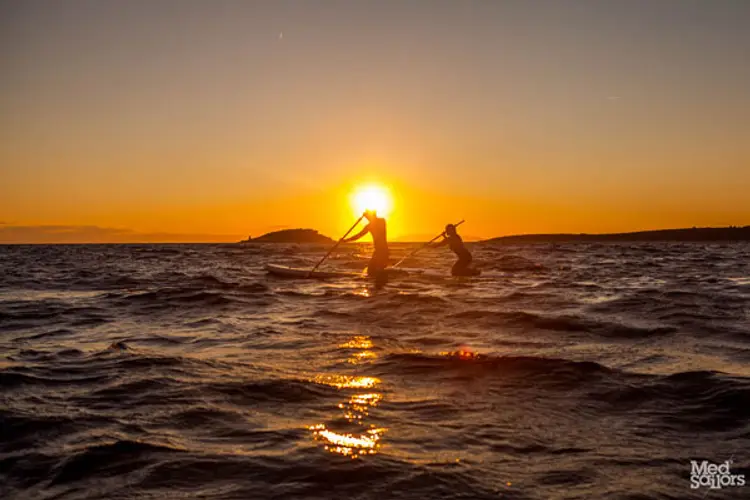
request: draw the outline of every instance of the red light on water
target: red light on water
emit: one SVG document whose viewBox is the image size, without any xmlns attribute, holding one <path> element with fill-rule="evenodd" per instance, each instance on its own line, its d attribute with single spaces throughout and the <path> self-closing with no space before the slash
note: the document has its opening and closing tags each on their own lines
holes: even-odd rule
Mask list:
<svg viewBox="0 0 750 500">
<path fill-rule="evenodd" d="M 456 352 L 456 356 L 464 360 L 473 359 L 479 355 L 472 351 L 470 347 L 466 346 L 460 346 Z"/>
</svg>

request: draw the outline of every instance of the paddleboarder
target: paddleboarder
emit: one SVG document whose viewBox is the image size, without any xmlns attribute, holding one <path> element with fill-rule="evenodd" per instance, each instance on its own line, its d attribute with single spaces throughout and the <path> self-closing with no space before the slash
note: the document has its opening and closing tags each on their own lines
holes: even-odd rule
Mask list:
<svg viewBox="0 0 750 500">
<path fill-rule="evenodd" d="M 477 276 L 482 272 L 471 265 L 473 259 L 471 254 L 465 246 L 462 239 L 458 234 L 456 229 L 456 225 L 452 224 L 448 224 L 445 228 L 445 232 L 442 234 L 443 238 L 440 242 L 430 244 L 433 249 L 447 244 L 452 251 L 457 255 L 458 259 L 452 267 L 451 272 L 452 276 Z"/>
<path fill-rule="evenodd" d="M 368 233 L 372 235 L 374 250 L 373 254 L 367 268 L 368 275 L 373 275 L 383 272 L 388 265 L 389 261 L 389 251 L 387 242 L 386 219 L 378 217 L 375 210 L 366 210 L 363 215 L 369 222 L 362 231 L 350 237 L 343 240 L 344 243 L 356 241 Z"/>
</svg>

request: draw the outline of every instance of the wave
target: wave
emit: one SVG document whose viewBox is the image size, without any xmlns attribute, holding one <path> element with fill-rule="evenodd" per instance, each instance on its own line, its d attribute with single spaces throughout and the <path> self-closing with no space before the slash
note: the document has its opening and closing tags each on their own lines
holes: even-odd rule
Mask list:
<svg viewBox="0 0 750 500">
<path fill-rule="evenodd" d="M 220 383 L 210 383 L 201 386 L 200 391 L 206 393 L 214 393 L 224 395 L 233 403 L 241 406 L 262 403 L 280 403 L 284 402 L 300 404 L 311 401 L 317 401 L 321 398 L 337 397 L 338 392 L 336 388 L 325 384 L 318 384 L 310 381 L 294 379 L 265 379 L 267 380 L 226 382 Z"/>
<path fill-rule="evenodd" d="M 165 311 L 180 307 L 191 307 L 199 310 L 205 308 L 219 308 L 239 302 L 219 292 L 205 290 L 200 288 L 179 287 L 177 288 L 162 288 L 157 290 L 127 294 L 118 294 L 110 297 L 116 306 L 121 307 L 133 306 L 137 308 L 136 312 L 146 314 L 161 311 Z"/>
<path fill-rule="evenodd" d="M 638 338 L 667 335 L 675 333 L 679 330 L 672 326 L 642 326 L 619 323 L 575 315 L 547 315 L 535 312 L 521 311 L 468 310 L 453 314 L 448 317 L 459 322 L 471 321 L 472 323 L 479 322 L 486 326 L 505 327 L 515 327 L 532 330 L 541 330 L 576 333 L 577 332 L 593 334 L 604 337 L 629 338 Z"/>
<path fill-rule="evenodd" d="M 124 440 L 119 440 L 112 443 L 89 447 L 83 451 L 67 457 L 56 469 L 51 482 L 51 486 L 75 482 L 95 474 L 101 477 L 121 476 L 140 469 L 144 469 L 150 465 L 160 462 L 158 455 L 179 453 L 183 450 L 162 445 L 155 445 L 136 441 Z"/>
<path fill-rule="evenodd" d="M 525 257 L 517 255 L 501 255 L 498 259 L 487 261 L 482 259 L 481 269 L 510 272 L 531 271 L 539 272 L 542 271 L 546 271 L 546 268 L 541 264 L 535 262 Z"/>
<path fill-rule="evenodd" d="M 29 320 L 39 320 L 56 319 L 65 316 L 94 316 L 101 315 L 106 312 L 104 309 L 96 307 L 82 306 L 73 305 L 65 301 L 44 299 L 45 300 L 13 301 L 0 302 L 0 322 L 21 322 Z"/>
<path fill-rule="evenodd" d="M 387 355 L 383 360 L 375 364 L 376 374 L 385 378 L 389 373 L 426 374 L 435 374 L 452 376 L 467 372 L 475 374 L 495 375 L 506 382 L 511 377 L 523 380 L 532 385 L 537 382 L 553 382 L 558 383 L 583 382 L 614 373 L 611 369 L 592 361 L 574 361 L 565 359 L 528 356 L 499 356 L 476 354 L 459 351 L 438 355 L 406 353 L 396 353 Z"/>
<path fill-rule="evenodd" d="M 65 337 L 69 336 L 74 335 L 74 331 L 70 329 L 64 328 L 58 328 L 56 329 L 36 334 L 18 337 L 17 340 L 28 340 L 26 341 L 44 340 L 56 337 Z"/>
<path fill-rule="evenodd" d="M 696 431 L 730 431 L 734 429 L 750 430 L 750 381 L 713 371 L 692 371 L 663 376 L 646 377 L 635 383 L 590 394 L 590 398 L 599 404 L 607 403 L 606 411 L 633 412 L 647 411 L 658 424 L 672 428 L 681 427 Z"/>
<path fill-rule="evenodd" d="M 18 368 L 13 368 L 0 371 L 0 386 L 6 389 L 35 386 L 68 386 L 71 384 L 94 384 L 102 382 L 109 378 L 105 375 L 87 375 L 79 377 L 75 376 L 59 374 L 56 376 L 44 375 L 20 372 Z"/>
</svg>

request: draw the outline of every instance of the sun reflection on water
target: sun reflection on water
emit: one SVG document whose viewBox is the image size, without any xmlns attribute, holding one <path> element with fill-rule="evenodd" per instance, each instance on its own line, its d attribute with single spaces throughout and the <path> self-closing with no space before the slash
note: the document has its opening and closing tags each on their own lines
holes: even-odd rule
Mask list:
<svg viewBox="0 0 750 500">
<path fill-rule="evenodd" d="M 372 296 L 372 292 L 371 292 L 369 287 L 364 287 L 356 289 L 352 292 L 355 295 L 366 298 L 370 298 Z"/>
<path fill-rule="evenodd" d="M 359 389 L 369 389 L 380 383 L 379 379 L 373 377 L 357 376 L 335 375 L 317 375 L 311 380 L 314 382 L 322 385 L 326 385 L 342 389 L 348 388 Z"/>
<path fill-rule="evenodd" d="M 380 447 L 380 440 L 382 435 L 387 432 L 387 428 L 379 428 L 371 424 L 366 424 L 364 420 L 369 416 L 369 410 L 378 405 L 383 398 L 383 394 L 376 392 L 360 392 L 349 397 L 348 401 L 343 402 L 338 405 L 347 421 L 346 425 L 354 427 L 353 432 L 346 432 L 338 429 L 333 430 L 323 422 L 309 427 L 314 439 L 323 443 L 326 451 L 355 459 L 365 455 L 375 454 Z M 374 377 L 338 375 L 319 375 L 313 378 L 314 382 L 342 389 L 371 389 L 377 386 L 381 381 Z M 351 363 L 356 363 L 362 360 L 376 357 L 375 353 L 369 350 L 374 345 L 368 336 L 356 336 L 338 346 L 343 349 L 361 349 L 347 360 Z"/>
<path fill-rule="evenodd" d="M 359 349 L 370 349 L 374 346 L 369 336 L 356 336 L 348 341 L 339 345 L 340 348 Z"/>
<path fill-rule="evenodd" d="M 364 351 L 355 354 L 347 361 L 352 364 L 356 364 L 364 360 L 377 358 L 377 356 L 374 352 L 370 351 Z"/>
<path fill-rule="evenodd" d="M 364 361 L 373 359 L 377 357 L 376 353 L 370 350 L 374 346 L 369 336 L 356 336 L 348 341 L 339 345 L 340 348 L 349 349 L 362 349 L 361 351 L 353 353 L 347 361 L 352 364 L 357 364 Z"/>
<path fill-rule="evenodd" d="M 347 404 L 342 403 L 338 405 L 338 407 L 345 410 L 344 414 L 348 421 L 352 422 L 361 419 L 369 414 L 369 407 L 375 407 L 382 398 L 382 395 L 377 393 L 372 393 L 370 394 L 360 394 L 352 396 Z"/>
<path fill-rule="evenodd" d="M 331 431 L 323 424 L 320 424 L 309 427 L 316 439 L 322 440 L 327 443 L 323 448 L 330 452 L 348 456 L 354 459 L 366 454 L 375 454 L 380 446 L 379 442 L 381 435 L 388 429 L 382 428 L 372 428 L 368 430 L 363 434 L 357 436 L 350 434 L 339 433 Z"/>
</svg>

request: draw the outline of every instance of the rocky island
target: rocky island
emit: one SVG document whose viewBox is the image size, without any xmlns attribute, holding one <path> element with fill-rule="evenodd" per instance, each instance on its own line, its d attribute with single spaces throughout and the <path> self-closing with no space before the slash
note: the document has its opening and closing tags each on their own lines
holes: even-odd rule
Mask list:
<svg viewBox="0 0 750 500">
<path fill-rule="evenodd" d="M 313 229 L 286 229 L 282 230 L 270 232 L 256 238 L 249 237 L 245 240 L 243 240 L 239 243 L 292 243 L 303 244 L 307 243 L 322 244 L 331 244 L 335 241 Z"/>
</svg>

